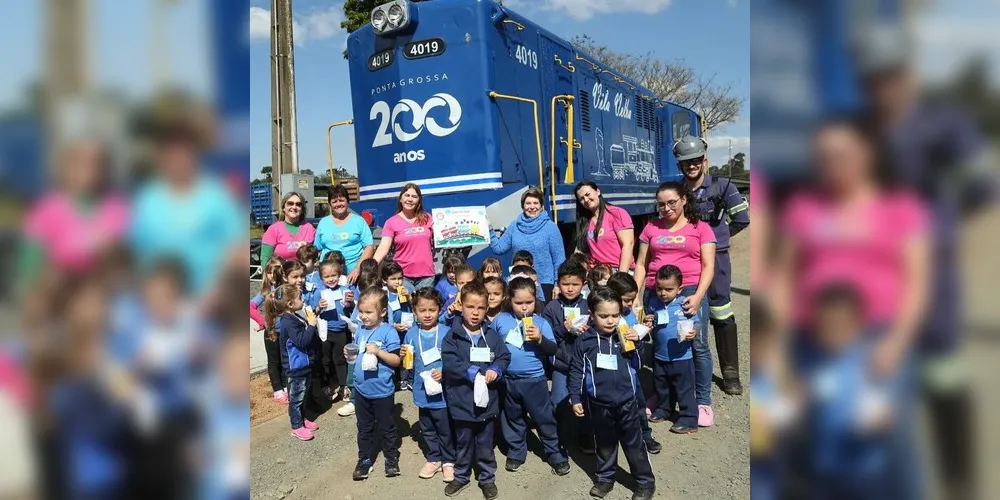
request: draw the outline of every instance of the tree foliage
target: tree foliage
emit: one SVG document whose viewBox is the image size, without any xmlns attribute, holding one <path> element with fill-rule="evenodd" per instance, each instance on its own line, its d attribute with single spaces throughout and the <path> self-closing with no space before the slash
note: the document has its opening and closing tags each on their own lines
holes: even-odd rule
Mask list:
<svg viewBox="0 0 1000 500">
<path fill-rule="evenodd" d="M 679 60 L 668 61 L 659 58 L 652 52 L 641 54 L 634 54 L 616 51 L 598 43 L 587 35 L 578 35 L 571 40 L 574 45 L 624 76 L 629 77 L 648 89 L 661 99 L 693 109 L 702 117 L 704 131 L 709 131 L 723 124 L 735 121 L 739 115 L 745 100 L 733 94 L 732 84 L 717 84 L 715 75 L 706 77 L 697 75 L 693 69 Z"/>
</svg>

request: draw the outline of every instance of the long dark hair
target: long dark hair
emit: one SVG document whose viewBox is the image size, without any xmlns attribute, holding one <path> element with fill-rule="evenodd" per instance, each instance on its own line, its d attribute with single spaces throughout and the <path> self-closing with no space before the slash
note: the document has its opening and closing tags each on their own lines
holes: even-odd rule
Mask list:
<svg viewBox="0 0 1000 500">
<path fill-rule="evenodd" d="M 588 251 L 587 236 L 590 218 L 595 216 L 590 210 L 583 206 L 579 199 L 578 193 L 581 188 L 588 187 L 596 191 L 599 191 L 598 185 L 590 180 L 584 180 L 577 184 L 574 189 L 574 197 L 576 201 L 576 212 L 577 216 L 576 229 L 577 248 L 583 251 Z M 607 208 L 607 203 L 602 195 L 598 195 L 599 204 L 597 216 L 595 223 L 595 230 L 593 238 L 596 242 Z"/>
<path fill-rule="evenodd" d="M 694 197 L 690 190 L 682 182 L 664 182 L 659 185 L 656 192 L 656 198 L 662 191 L 673 191 L 685 200 L 684 215 L 692 225 L 697 225 L 700 219 Z"/>
</svg>

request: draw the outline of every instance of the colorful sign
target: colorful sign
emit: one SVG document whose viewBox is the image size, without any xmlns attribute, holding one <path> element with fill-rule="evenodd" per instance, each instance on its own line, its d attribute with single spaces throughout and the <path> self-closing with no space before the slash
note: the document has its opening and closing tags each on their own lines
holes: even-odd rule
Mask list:
<svg viewBox="0 0 1000 500">
<path fill-rule="evenodd" d="M 490 244 L 490 228 L 485 206 L 473 206 L 471 207 L 453 207 L 436 209 L 432 210 L 434 234 L 434 244 L 436 248 L 450 248 Z"/>
</svg>

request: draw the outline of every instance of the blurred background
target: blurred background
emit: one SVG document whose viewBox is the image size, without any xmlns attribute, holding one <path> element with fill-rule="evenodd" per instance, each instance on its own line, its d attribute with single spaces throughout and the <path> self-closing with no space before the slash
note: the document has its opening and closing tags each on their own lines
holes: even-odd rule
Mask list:
<svg viewBox="0 0 1000 500">
<path fill-rule="evenodd" d="M 248 352 L 244 311 L 235 312 L 230 298 L 245 298 L 249 260 L 247 229 L 249 166 L 249 0 L 41 0 L 4 3 L 5 28 L 0 35 L 0 60 L 5 61 L 0 83 L 0 277 L 0 421 L 0 497 L 106 498 L 131 496 L 157 498 L 249 498 Z"/>
<path fill-rule="evenodd" d="M 996 256 L 1000 229 L 997 183 L 1000 173 L 1000 60 L 1000 3 L 981 0 L 756 0 L 752 6 L 751 89 L 753 252 L 751 498 L 999 498 L 1000 478 L 991 473 L 1000 463 L 1000 431 L 990 424 L 1000 405 L 994 386 L 1000 354 L 1000 314 L 993 299 L 1000 274 Z"/>
</svg>

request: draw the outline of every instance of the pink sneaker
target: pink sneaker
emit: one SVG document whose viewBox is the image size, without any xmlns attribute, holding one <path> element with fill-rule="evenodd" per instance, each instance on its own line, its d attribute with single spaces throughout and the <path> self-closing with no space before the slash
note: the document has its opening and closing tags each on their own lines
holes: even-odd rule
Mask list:
<svg viewBox="0 0 1000 500">
<path fill-rule="evenodd" d="M 279 404 L 289 404 L 288 396 L 286 391 L 282 390 L 280 391 L 274 392 L 273 397 L 273 401 Z"/>
<path fill-rule="evenodd" d="M 305 427 L 299 427 L 301 428 L 291 430 L 291 436 L 300 440 L 305 441 L 312 440 L 314 436 L 310 430 Z"/>
<path fill-rule="evenodd" d="M 698 424 L 699 427 L 710 427 L 714 425 L 714 413 L 711 406 L 706 405 L 699 405 L 699 409 Z"/>
<path fill-rule="evenodd" d="M 305 421 L 304 419 L 304 428 L 307 429 L 312 432 L 318 430 L 319 426 L 315 423 L 306 419 Z"/>
</svg>

